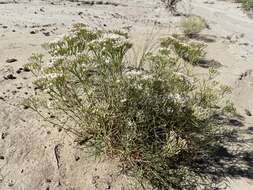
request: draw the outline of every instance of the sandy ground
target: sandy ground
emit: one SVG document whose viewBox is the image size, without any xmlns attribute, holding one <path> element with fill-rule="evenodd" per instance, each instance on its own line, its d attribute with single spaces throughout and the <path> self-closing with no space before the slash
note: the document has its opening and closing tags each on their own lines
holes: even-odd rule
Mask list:
<svg viewBox="0 0 253 190">
<path fill-rule="evenodd" d="M 80 2 L 37 0 L 28 1 L 24 0 L 0 0 L 0 135 L 0 190 L 50 190 L 54 189 L 73 190 L 112 189 L 121 190 L 128 184 L 128 180 L 119 170 L 117 164 L 107 160 L 96 160 L 93 156 L 89 156 L 83 149 L 74 142 L 74 138 L 57 129 L 51 128 L 33 113 L 19 105 L 23 99 L 36 92 L 32 84 L 32 74 L 21 69 L 33 52 L 44 52 L 40 45 L 65 33 L 72 24 L 78 22 L 101 28 L 129 30 L 132 37 L 139 47 L 143 47 L 142 41 L 149 36 L 158 36 L 180 31 L 177 25 L 178 18 L 171 16 L 159 0 L 117 0 L 109 1 L 118 4 L 88 6 Z M 204 40 L 208 41 L 207 57 L 218 61 L 223 65 L 218 69 L 220 73 L 219 79 L 222 83 L 232 85 L 233 89 L 232 98 L 239 112 L 243 116 L 240 121 L 236 121 L 233 127 L 237 129 L 243 142 L 240 146 L 249 152 L 247 157 L 250 167 L 248 173 L 237 173 L 237 175 L 227 174 L 230 190 L 248 190 L 253 189 L 253 137 L 253 115 L 253 89 L 253 19 L 250 18 L 238 8 L 238 4 L 234 4 L 226 1 L 210 0 L 206 1 L 200 0 L 184 1 L 180 7 L 180 11 L 199 15 L 205 18 L 210 26 L 209 30 L 203 31 Z M 196 68 L 201 73 L 206 73 L 206 68 Z M 17 59 L 7 62 L 11 58 Z"/>
</svg>

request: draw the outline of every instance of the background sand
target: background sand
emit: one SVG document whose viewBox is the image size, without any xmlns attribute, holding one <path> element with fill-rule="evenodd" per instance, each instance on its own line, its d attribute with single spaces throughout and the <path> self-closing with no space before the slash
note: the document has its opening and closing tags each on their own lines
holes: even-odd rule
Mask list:
<svg viewBox="0 0 253 190">
<path fill-rule="evenodd" d="M 113 189 L 117 190 L 124 189 L 128 179 L 120 173 L 117 163 L 106 160 L 96 160 L 74 142 L 74 138 L 57 129 L 49 127 L 32 112 L 19 106 L 22 99 L 36 92 L 32 84 L 32 74 L 19 69 L 25 64 L 33 52 L 44 52 L 40 45 L 54 39 L 66 32 L 72 23 L 81 22 L 94 27 L 100 27 L 108 29 L 118 29 L 129 30 L 133 40 L 137 43 L 137 48 L 143 48 L 146 43 L 142 41 L 151 36 L 155 38 L 175 32 L 180 32 L 177 22 L 180 18 L 171 16 L 162 3 L 158 0 L 111 0 L 118 5 L 85 5 L 80 2 L 37 0 L 28 1 L 24 0 L 0 0 L 0 141 L 0 190 L 47 190 L 51 189 L 74 190 Z M 248 190 L 253 189 L 253 151 L 253 117 L 249 113 L 253 113 L 253 63 L 253 21 L 234 4 L 226 1 L 211 0 L 207 1 L 199 0 L 185 1 L 179 6 L 182 12 L 197 14 L 205 18 L 210 26 L 209 30 L 202 31 L 206 41 L 213 38 L 214 42 L 208 42 L 207 57 L 218 61 L 223 65 L 218 69 L 220 73 L 219 82 L 233 86 L 232 98 L 239 112 L 244 117 L 239 121 L 233 122 L 235 128 L 239 130 L 240 136 L 243 140 L 235 146 L 248 151 L 247 159 L 251 167 L 248 173 L 239 173 L 235 175 L 228 174 L 227 178 L 230 183 L 230 190 Z M 208 69 L 200 68 L 195 69 L 200 73 L 206 73 Z M 9 64 L 5 61 L 10 58 L 14 58 L 18 60 Z"/>
</svg>

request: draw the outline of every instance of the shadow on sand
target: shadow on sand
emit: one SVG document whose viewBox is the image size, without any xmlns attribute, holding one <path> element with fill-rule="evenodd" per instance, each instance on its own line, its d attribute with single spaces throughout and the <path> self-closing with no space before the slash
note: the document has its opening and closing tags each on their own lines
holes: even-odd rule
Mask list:
<svg viewBox="0 0 253 190">
<path fill-rule="evenodd" d="M 207 147 L 210 151 L 208 155 L 200 153 L 194 163 L 191 167 L 194 172 L 199 174 L 202 184 L 197 184 L 204 187 L 203 189 L 210 189 L 215 190 L 226 189 L 229 185 L 227 179 L 232 178 L 244 178 L 253 179 L 253 151 L 247 147 L 253 146 L 253 137 L 249 139 L 243 139 L 236 129 L 235 131 L 222 134 L 222 142 L 215 146 L 211 147 Z M 225 119 L 219 120 L 228 126 L 232 128 L 239 128 L 244 126 L 242 118 L 236 118 L 231 119 Z M 191 188 L 186 187 L 187 190 Z M 208 182 L 206 183 L 202 181 Z"/>
</svg>

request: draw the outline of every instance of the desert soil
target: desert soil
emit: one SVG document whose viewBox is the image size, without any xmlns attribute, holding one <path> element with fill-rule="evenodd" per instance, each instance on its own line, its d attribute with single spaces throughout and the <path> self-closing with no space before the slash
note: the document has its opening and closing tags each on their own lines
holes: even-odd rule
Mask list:
<svg viewBox="0 0 253 190">
<path fill-rule="evenodd" d="M 73 190 L 112 189 L 118 190 L 124 189 L 129 182 L 119 169 L 117 163 L 104 159 L 97 160 L 80 146 L 76 144 L 74 137 L 48 125 L 29 109 L 24 109 L 20 104 L 24 98 L 36 93 L 32 83 L 33 76 L 29 71 L 21 69 L 33 52 L 41 53 L 45 52 L 40 44 L 51 41 L 65 33 L 73 23 L 81 22 L 93 27 L 108 29 L 116 29 L 129 30 L 133 41 L 137 43 L 137 48 L 144 48 L 147 40 L 152 36 L 152 40 L 158 37 L 181 31 L 177 23 L 180 18 L 171 15 L 160 0 L 111 0 L 109 4 L 96 5 L 90 6 L 81 1 L 45 0 L 0 0 L 0 143 L 0 190 L 51 190 L 56 189 Z M 248 190 L 253 189 L 253 115 L 253 52 L 253 20 L 235 4 L 227 1 L 211 0 L 206 1 L 200 0 L 185 1 L 180 6 L 180 11 L 198 15 L 205 18 L 210 28 L 202 32 L 202 38 L 208 45 L 207 50 L 207 59 L 214 59 L 222 65 L 217 69 L 220 73 L 219 79 L 220 83 L 229 84 L 233 89 L 232 98 L 238 111 L 242 116 L 240 120 L 235 119 L 231 120 L 231 127 L 239 131 L 241 140 L 238 146 L 247 151 L 247 160 L 250 166 L 247 173 L 228 174 L 226 177 L 230 190 Z M 201 74 L 207 72 L 206 68 L 200 67 L 195 69 Z"/>
</svg>

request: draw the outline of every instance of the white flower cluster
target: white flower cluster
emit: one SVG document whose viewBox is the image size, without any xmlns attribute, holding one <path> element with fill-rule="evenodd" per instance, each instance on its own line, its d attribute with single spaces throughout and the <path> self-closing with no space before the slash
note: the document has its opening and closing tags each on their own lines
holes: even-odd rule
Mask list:
<svg viewBox="0 0 253 190">
<path fill-rule="evenodd" d="M 57 78 L 62 76 L 62 74 L 58 73 L 52 73 L 45 75 L 46 78 L 50 80 Z"/>
<path fill-rule="evenodd" d="M 194 84 L 194 79 L 193 78 L 188 76 L 185 74 L 178 72 L 174 72 L 175 74 L 183 80 L 187 82 L 189 84 Z"/>
<path fill-rule="evenodd" d="M 196 105 L 195 104 L 192 108 L 194 112 L 193 111 L 193 115 L 200 119 L 204 120 L 208 118 L 210 114 L 210 111 L 206 109 L 205 109 L 202 107 Z"/>
<path fill-rule="evenodd" d="M 126 38 L 123 36 L 118 34 L 112 33 L 107 32 L 109 33 L 105 33 L 99 38 L 94 40 L 89 43 L 91 45 L 95 45 L 104 43 L 110 41 L 112 41 L 114 46 L 112 47 L 115 48 L 119 47 L 125 44 L 126 42 Z M 103 50 L 102 48 L 102 51 L 106 50 L 105 46 Z"/>
</svg>

